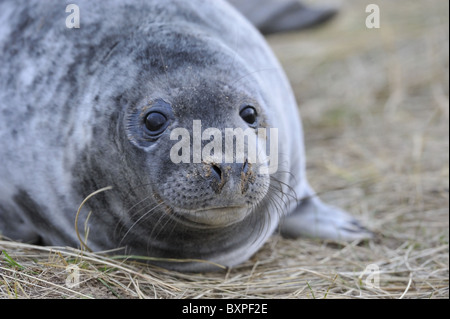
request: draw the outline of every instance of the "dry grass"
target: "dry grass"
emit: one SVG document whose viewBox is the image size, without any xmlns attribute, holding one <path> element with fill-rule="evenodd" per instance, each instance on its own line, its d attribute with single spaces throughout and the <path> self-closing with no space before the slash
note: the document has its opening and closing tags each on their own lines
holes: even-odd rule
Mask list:
<svg viewBox="0 0 450 319">
<path fill-rule="evenodd" d="M 379 235 L 376 240 L 360 243 L 337 243 L 303 239 L 288 240 L 275 236 L 249 261 L 232 270 L 206 274 L 183 274 L 124 260 L 115 260 L 104 256 L 65 248 L 34 246 L 0 240 L 0 249 L 8 253 L 0 255 L 0 298 L 403 298 L 449 298 L 449 274 L 449 134 L 448 65 L 448 1 L 378 1 L 381 11 L 381 30 L 365 29 L 365 8 L 359 0 L 346 1 L 341 15 L 332 23 L 320 29 L 268 38 L 270 43 L 286 68 L 300 104 L 305 128 L 309 179 L 325 200 L 349 210 Z M 71 289 L 65 286 L 66 267 L 70 262 L 80 266 L 80 287 Z M 378 265 L 380 272 L 379 288 L 372 288 L 365 283 L 366 275 L 360 276 L 369 264 Z"/>
</svg>

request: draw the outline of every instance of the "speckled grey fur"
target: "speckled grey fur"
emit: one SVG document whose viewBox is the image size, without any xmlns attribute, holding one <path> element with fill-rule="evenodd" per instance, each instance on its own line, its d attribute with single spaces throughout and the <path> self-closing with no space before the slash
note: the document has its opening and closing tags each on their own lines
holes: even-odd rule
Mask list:
<svg viewBox="0 0 450 319">
<path fill-rule="evenodd" d="M 75 1 L 80 9 L 80 29 L 66 29 L 66 6 L 71 1 L 0 1 L 0 230 L 3 235 L 18 240 L 38 242 L 48 245 L 80 245 L 73 228 L 77 208 L 86 196 L 102 187 L 110 186 L 114 189 L 100 194 L 88 201 L 79 222 L 81 228 L 90 209 L 88 246 L 96 250 L 124 247 L 125 253 L 160 257 L 205 259 L 229 266 L 235 265 L 249 258 L 277 228 L 281 219 L 287 222 L 280 228 L 286 235 L 295 237 L 304 234 L 322 237 L 349 239 L 365 237 L 369 234 L 344 212 L 322 204 L 314 194 L 306 182 L 302 130 L 293 93 L 279 64 L 259 32 L 228 4 L 220 0 Z M 169 132 L 176 127 L 192 127 L 192 120 L 200 119 L 206 128 L 247 127 L 239 115 L 241 103 L 251 103 L 258 110 L 258 126 L 279 128 L 279 169 L 275 175 L 257 177 L 244 193 L 233 188 L 241 175 L 238 166 L 230 166 L 227 190 L 216 192 L 204 164 L 174 164 L 169 159 Z M 184 215 L 177 207 L 188 209 L 231 206 L 247 204 L 248 209 L 234 223 L 221 227 L 197 227 L 173 217 Z M 142 136 L 142 115 L 160 99 L 170 104 L 173 119 L 166 132 L 157 140 L 149 140 Z M 210 270 L 212 265 L 201 263 L 160 263 L 166 267 L 191 271 Z"/>
</svg>

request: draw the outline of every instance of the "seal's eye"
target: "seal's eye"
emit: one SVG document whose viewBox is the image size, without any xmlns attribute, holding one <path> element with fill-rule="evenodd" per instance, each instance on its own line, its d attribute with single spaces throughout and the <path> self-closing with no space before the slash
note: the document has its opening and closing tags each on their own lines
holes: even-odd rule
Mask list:
<svg viewBox="0 0 450 319">
<path fill-rule="evenodd" d="M 168 121 L 167 117 L 163 114 L 159 112 L 151 112 L 146 115 L 145 120 L 145 125 L 148 131 L 151 135 L 157 135 L 163 132 L 167 126 L 168 125 Z"/>
<path fill-rule="evenodd" d="M 246 122 L 251 125 L 255 125 L 257 120 L 257 113 L 254 107 L 247 105 L 249 106 L 245 106 L 240 112 L 240 115 L 242 119 Z"/>
</svg>

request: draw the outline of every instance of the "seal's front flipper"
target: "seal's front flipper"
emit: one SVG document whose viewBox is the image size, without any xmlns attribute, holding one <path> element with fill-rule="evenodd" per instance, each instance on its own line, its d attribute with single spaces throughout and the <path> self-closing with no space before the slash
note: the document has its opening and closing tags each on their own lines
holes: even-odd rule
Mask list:
<svg viewBox="0 0 450 319">
<path fill-rule="evenodd" d="M 318 197 L 311 197 L 303 200 L 297 208 L 289 215 L 284 218 L 281 222 L 281 234 L 286 237 L 290 238 L 305 237 L 312 237 L 324 239 L 341 240 L 347 240 L 368 239 L 374 237 L 372 233 L 360 224 L 357 220 L 341 209 L 324 204 Z"/>
</svg>

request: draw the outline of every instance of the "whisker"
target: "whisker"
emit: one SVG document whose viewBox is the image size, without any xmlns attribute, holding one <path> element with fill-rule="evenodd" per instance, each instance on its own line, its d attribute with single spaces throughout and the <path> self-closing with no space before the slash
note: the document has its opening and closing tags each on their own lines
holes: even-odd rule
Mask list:
<svg viewBox="0 0 450 319">
<path fill-rule="evenodd" d="M 277 69 L 275 68 L 263 68 L 253 71 L 249 72 L 237 79 L 233 80 L 230 86 L 236 85 L 238 82 L 249 76 L 260 72 L 269 71 L 277 71 Z"/>
<path fill-rule="evenodd" d="M 162 52 L 161 47 L 162 46 L 158 45 L 158 49 L 160 54 L 160 58 L 162 63 L 162 68 L 163 68 L 166 79 L 167 85 L 169 89 L 171 87 L 168 74 L 166 67 L 166 65 Z"/>
<path fill-rule="evenodd" d="M 132 214 L 129 213 L 137 206 L 141 204 L 145 201 L 151 198 L 149 197 L 151 196 L 147 196 L 135 204 L 125 212 L 124 212 L 120 218 L 118 223 L 117 223 L 115 228 L 114 233 L 119 232 L 119 234 L 122 230 L 124 226 L 123 220 L 124 222 L 126 217 L 127 217 L 132 219 L 137 213 L 141 211 L 141 210 Z M 117 227 L 120 225 L 121 225 L 121 227 L 118 231 Z"/>
<path fill-rule="evenodd" d="M 119 247 L 125 238 L 133 228 L 136 225 L 145 217 L 147 216 L 153 211 L 157 208 L 163 205 L 163 203 L 160 203 L 148 211 L 136 220 L 129 228 L 122 238 L 119 244 Z"/>
</svg>

